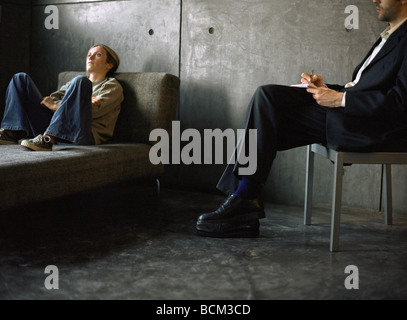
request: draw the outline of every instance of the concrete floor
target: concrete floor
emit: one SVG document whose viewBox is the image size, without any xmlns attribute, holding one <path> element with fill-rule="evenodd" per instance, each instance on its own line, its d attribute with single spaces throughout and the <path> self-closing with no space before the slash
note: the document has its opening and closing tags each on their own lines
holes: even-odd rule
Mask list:
<svg viewBox="0 0 407 320">
<path fill-rule="evenodd" d="M 195 237 L 191 232 L 199 213 L 215 209 L 224 196 L 169 190 L 164 190 L 160 202 L 152 196 L 152 189 L 122 185 L 101 189 L 71 197 L 0 213 L 0 299 L 114 299 L 157 300 L 259 300 L 282 299 L 407 299 L 407 216 L 394 216 L 394 226 L 386 226 L 378 213 L 345 211 L 342 216 L 340 253 L 329 253 L 330 212 L 323 209 L 314 210 L 314 225 L 304 227 L 301 207 L 266 204 L 268 218 L 261 221 L 261 237 L 257 239 L 216 239 Z M 347 290 L 344 285 L 347 276 L 344 269 L 349 265 L 357 266 L 359 273 L 359 290 Z M 46 290 L 44 283 L 50 274 L 43 273 L 50 264 L 59 268 L 59 290 Z"/>
</svg>

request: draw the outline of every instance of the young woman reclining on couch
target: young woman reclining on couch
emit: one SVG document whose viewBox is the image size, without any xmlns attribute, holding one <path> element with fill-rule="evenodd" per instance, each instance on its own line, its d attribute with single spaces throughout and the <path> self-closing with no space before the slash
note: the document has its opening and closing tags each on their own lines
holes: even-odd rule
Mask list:
<svg viewBox="0 0 407 320">
<path fill-rule="evenodd" d="M 17 73 L 12 79 L 7 89 L 5 110 L 0 132 L 0 145 L 18 144 L 19 139 L 26 139 L 21 142 L 22 147 L 35 151 L 52 151 L 53 144 L 58 143 L 81 145 L 96 145 L 106 142 L 112 137 L 123 99 L 123 90 L 119 82 L 112 77 L 119 66 L 120 60 L 115 51 L 105 45 L 95 45 L 88 52 L 86 63 L 87 76 L 80 76 L 76 77 L 58 91 L 47 97 L 43 97 L 31 78 L 26 73 Z M 24 138 L 36 137 L 30 140 Z"/>
</svg>

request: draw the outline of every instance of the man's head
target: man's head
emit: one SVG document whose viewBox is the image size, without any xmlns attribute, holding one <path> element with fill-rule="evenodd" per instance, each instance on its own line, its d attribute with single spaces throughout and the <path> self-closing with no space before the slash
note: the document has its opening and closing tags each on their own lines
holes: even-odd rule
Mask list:
<svg viewBox="0 0 407 320">
<path fill-rule="evenodd" d="M 379 20 L 387 22 L 391 24 L 396 24 L 403 19 L 407 17 L 407 0 L 373 0 L 373 3 L 375 3 L 377 11 L 379 15 Z"/>
<path fill-rule="evenodd" d="M 115 73 L 118 68 L 120 64 L 120 60 L 116 52 L 109 47 L 102 44 L 91 47 L 88 53 L 87 60 L 86 69 L 88 74 L 92 73 L 103 74 L 107 76 L 111 76 Z"/>
</svg>

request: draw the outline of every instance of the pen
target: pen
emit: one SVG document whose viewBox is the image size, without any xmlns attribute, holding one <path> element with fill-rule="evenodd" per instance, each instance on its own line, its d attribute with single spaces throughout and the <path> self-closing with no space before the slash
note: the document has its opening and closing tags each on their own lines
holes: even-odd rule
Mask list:
<svg viewBox="0 0 407 320">
<path fill-rule="evenodd" d="M 312 78 L 314 75 L 314 70 L 312 70 L 310 77 L 311 81 L 310 79 L 310 83 L 312 83 Z"/>
</svg>

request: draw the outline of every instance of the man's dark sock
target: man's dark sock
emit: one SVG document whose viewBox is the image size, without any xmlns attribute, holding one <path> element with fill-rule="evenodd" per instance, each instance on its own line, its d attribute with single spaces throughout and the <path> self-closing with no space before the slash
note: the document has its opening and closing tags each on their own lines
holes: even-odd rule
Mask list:
<svg viewBox="0 0 407 320">
<path fill-rule="evenodd" d="M 263 187 L 263 184 L 261 184 L 253 180 L 248 178 L 247 176 L 243 176 L 239 186 L 235 193 L 235 194 L 244 199 L 251 200 L 257 199 L 259 197 Z"/>
</svg>

